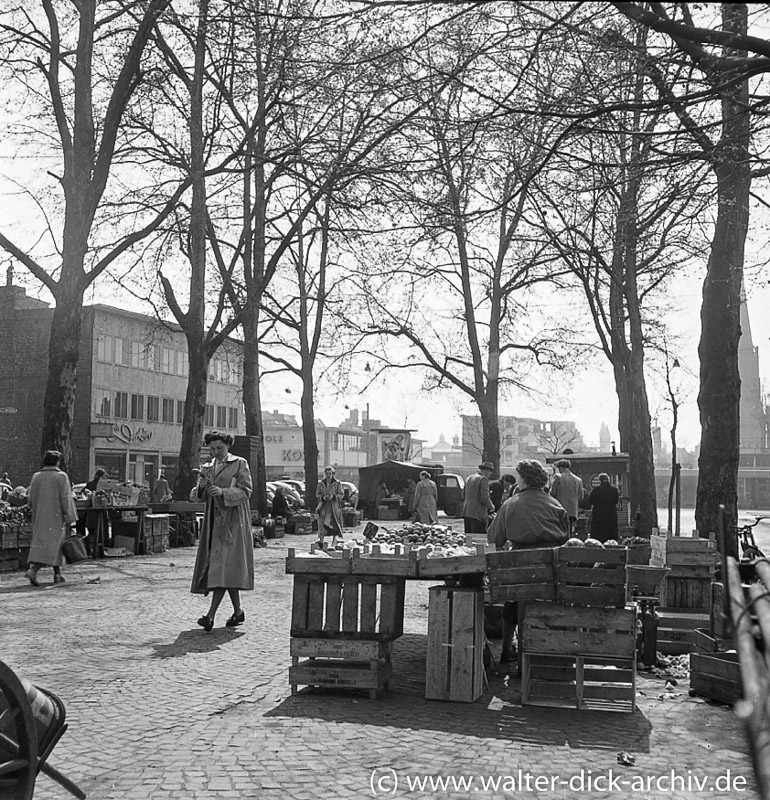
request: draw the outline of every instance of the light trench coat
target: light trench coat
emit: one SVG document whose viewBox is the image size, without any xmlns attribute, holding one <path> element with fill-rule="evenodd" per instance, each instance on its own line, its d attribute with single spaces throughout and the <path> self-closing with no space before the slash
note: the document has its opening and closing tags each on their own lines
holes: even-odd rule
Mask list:
<svg viewBox="0 0 770 800">
<path fill-rule="evenodd" d="M 69 479 L 66 473 L 54 466 L 47 466 L 33 475 L 28 493 L 28 501 L 32 514 L 32 537 L 28 562 L 60 567 L 63 563 L 62 548 L 69 525 L 77 521 L 78 516 Z"/>
<path fill-rule="evenodd" d="M 254 586 L 253 541 L 249 500 L 252 490 L 252 480 L 247 460 L 228 453 L 221 465 L 214 460 L 202 468 L 202 476 L 208 476 L 212 484 L 223 488 L 223 495 L 206 499 L 205 514 L 192 578 L 191 593 L 206 594 L 212 589 L 219 588 L 252 590 Z M 194 487 L 189 498 L 194 502 L 199 502 L 198 488 Z"/>
</svg>

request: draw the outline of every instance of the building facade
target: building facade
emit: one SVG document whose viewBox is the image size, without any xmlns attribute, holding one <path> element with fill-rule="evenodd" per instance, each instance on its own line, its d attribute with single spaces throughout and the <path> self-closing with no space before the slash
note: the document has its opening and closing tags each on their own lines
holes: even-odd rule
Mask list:
<svg viewBox="0 0 770 800">
<path fill-rule="evenodd" d="M 71 479 L 76 483 L 86 480 L 100 467 L 114 479 L 152 486 L 162 470 L 171 484 L 176 472 L 189 368 L 186 340 L 178 326 L 158 322 L 151 317 L 102 305 L 84 307 L 72 439 Z M 0 432 L 3 470 L 8 471 L 13 482 L 27 485 L 32 474 L 40 467 L 39 449 L 48 366 L 48 348 L 53 311 L 47 304 L 27 297 L 22 288 L 9 285 L 0 288 L 0 346 L 5 354 L 0 367 Z M 222 429 L 234 435 L 245 433 L 242 403 L 242 344 L 231 339 L 214 355 L 210 367 L 204 430 Z"/>
</svg>

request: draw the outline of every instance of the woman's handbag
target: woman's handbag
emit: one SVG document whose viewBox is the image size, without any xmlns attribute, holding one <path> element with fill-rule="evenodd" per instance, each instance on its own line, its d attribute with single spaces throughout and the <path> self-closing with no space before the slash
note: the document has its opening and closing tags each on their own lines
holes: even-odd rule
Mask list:
<svg viewBox="0 0 770 800">
<path fill-rule="evenodd" d="M 85 543 L 84 537 L 78 536 L 72 536 L 64 541 L 62 548 L 63 556 L 68 564 L 72 564 L 87 559 L 88 555 Z"/>
</svg>

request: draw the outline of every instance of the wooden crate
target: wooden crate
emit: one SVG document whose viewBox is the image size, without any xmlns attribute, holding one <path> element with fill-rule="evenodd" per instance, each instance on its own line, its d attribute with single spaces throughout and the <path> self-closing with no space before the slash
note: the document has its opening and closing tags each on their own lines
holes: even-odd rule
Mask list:
<svg viewBox="0 0 770 800">
<path fill-rule="evenodd" d="M 291 627 L 291 637 L 298 637 L 389 640 L 402 636 L 404 611 L 405 579 L 396 577 L 313 574 L 296 573 L 294 579 Z"/>
<path fill-rule="evenodd" d="M 342 575 L 351 574 L 350 558 L 341 551 L 321 551 L 314 548 L 313 552 L 298 554 L 293 548 L 289 548 L 288 555 L 285 564 L 286 574 Z"/>
<path fill-rule="evenodd" d="M 635 659 L 614 659 L 580 655 L 569 656 L 554 654 L 534 654 L 523 652 L 522 657 L 522 705 L 532 705 L 575 708 L 579 710 L 597 710 L 633 713 L 635 709 Z"/>
<path fill-rule="evenodd" d="M 728 651 L 735 648 L 735 641 L 732 639 L 728 639 L 717 637 L 710 635 L 709 631 L 703 628 L 696 628 L 693 633 L 693 638 L 694 652 L 711 653 Z"/>
<path fill-rule="evenodd" d="M 634 658 L 636 650 L 637 622 L 637 606 L 631 603 L 622 609 L 566 606 L 544 601 L 526 602 L 523 612 L 520 630 L 520 639 L 522 652 L 563 655 L 600 656 L 611 658 Z"/>
<path fill-rule="evenodd" d="M 706 628 L 709 623 L 709 617 L 707 613 L 698 612 L 687 609 L 677 609 L 661 608 L 656 611 L 658 617 L 657 650 L 666 655 L 678 655 L 690 653 L 695 649 L 696 637 L 695 629 L 700 628 Z"/>
<path fill-rule="evenodd" d="M 535 599 L 546 600 L 556 600 L 556 547 L 493 552 L 486 555 L 490 600 L 494 603 Z"/>
<path fill-rule="evenodd" d="M 0 549 L 0 573 L 17 571 L 19 568 L 19 549 L 15 546 Z"/>
<path fill-rule="evenodd" d="M 356 527 L 361 521 L 361 512 L 353 509 L 342 509 L 342 521 L 344 527 Z"/>
<path fill-rule="evenodd" d="M 349 552 L 350 573 L 356 575 L 376 575 L 400 577 L 413 579 L 418 577 L 418 551 L 412 550 L 407 546 L 395 545 L 394 550 L 383 551 L 378 544 L 368 545 L 354 548 Z"/>
<path fill-rule="evenodd" d="M 732 704 L 742 697 L 742 690 L 740 666 L 737 652 L 727 653 L 690 653 L 690 690 L 694 693 L 712 699 Z"/>
<path fill-rule="evenodd" d="M 563 604 L 583 606 L 623 608 L 626 603 L 626 548 L 609 549 L 561 547 L 556 552 L 556 601 Z"/>
<path fill-rule="evenodd" d="M 169 549 L 169 537 L 168 533 L 157 533 L 145 538 L 145 553 L 149 555 L 158 554 L 165 552 Z"/>
<path fill-rule="evenodd" d="M 426 699 L 462 702 L 475 702 L 483 693 L 483 589 L 456 588 L 436 586 L 429 589 L 428 645 L 426 664 Z"/>
<path fill-rule="evenodd" d="M 399 508 L 392 508 L 385 506 L 377 506 L 377 520 L 392 521 L 399 519 Z"/>
<path fill-rule="evenodd" d="M 661 585 L 660 594 L 661 605 L 670 608 L 679 608 L 708 613 L 711 606 L 711 585 L 713 581 L 713 570 L 706 569 L 702 575 L 694 577 L 687 577 L 673 573 L 674 567 L 672 573 L 668 574 Z"/>
<path fill-rule="evenodd" d="M 387 687 L 392 673 L 391 657 L 392 641 L 376 641 L 310 638 L 292 638 L 290 645 L 292 665 L 288 671 L 292 694 L 296 694 L 298 685 L 308 685 L 326 688 L 339 688 L 368 690 L 371 698 L 376 698 L 377 691 Z M 300 658 L 309 659 L 301 662 Z"/>
<path fill-rule="evenodd" d="M 31 546 L 32 534 L 32 525 L 22 525 L 18 527 L 18 547 L 27 547 Z"/>
<path fill-rule="evenodd" d="M 0 531 L 0 550 L 5 550 L 18 547 L 19 534 L 19 530 L 17 526 L 4 526 Z"/>
<path fill-rule="evenodd" d="M 418 562 L 418 577 L 426 579 L 441 578 L 453 576 L 480 574 L 486 573 L 487 567 L 487 558 L 485 553 L 486 545 L 477 545 L 477 555 L 469 555 L 430 558 L 426 555 L 421 555 Z"/>
</svg>

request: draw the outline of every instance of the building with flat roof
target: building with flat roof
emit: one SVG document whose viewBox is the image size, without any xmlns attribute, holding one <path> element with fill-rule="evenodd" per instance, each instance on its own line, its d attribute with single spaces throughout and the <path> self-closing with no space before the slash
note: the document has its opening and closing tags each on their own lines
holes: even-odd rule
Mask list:
<svg viewBox="0 0 770 800">
<path fill-rule="evenodd" d="M 177 467 L 189 367 L 186 338 L 177 325 L 159 322 L 156 318 L 103 305 L 84 306 L 73 426 L 70 474 L 73 482 L 85 481 L 100 467 L 117 480 L 146 484 L 152 487 L 161 470 L 172 484 Z M 8 285 L 0 287 L 0 404 L 0 438 L 2 467 L 16 484 L 26 484 L 40 465 L 39 450 L 48 367 L 48 348 L 53 310 L 48 304 L 27 297 L 24 288 Z M 226 430 L 234 435 L 245 433 L 242 403 L 242 343 L 229 339 L 216 353 L 210 364 L 204 430 Z"/>
</svg>

